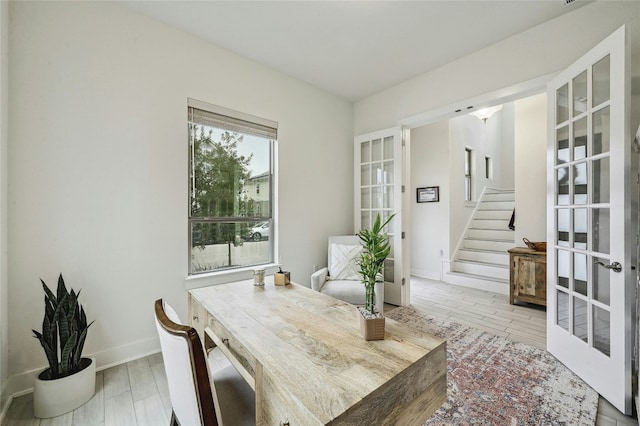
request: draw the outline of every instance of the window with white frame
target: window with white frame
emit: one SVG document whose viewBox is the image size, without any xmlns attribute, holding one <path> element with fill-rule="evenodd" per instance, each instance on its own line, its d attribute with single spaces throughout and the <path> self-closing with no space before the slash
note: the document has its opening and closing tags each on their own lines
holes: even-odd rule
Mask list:
<svg viewBox="0 0 640 426">
<path fill-rule="evenodd" d="M 464 177 L 465 197 L 465 201 L 472 201 L 472 176 L 473 172 L 472 161 L 472 149 L 467 147 L 465 148 L 464 167 Z"/>
<path fill-rule="evenodd" d="M 274 148 L 277 138 L 277 123 L 190 99 L 188 105 L 189 147 L 189 275 L 274 263 L 273 216 Z"/>
</svg>

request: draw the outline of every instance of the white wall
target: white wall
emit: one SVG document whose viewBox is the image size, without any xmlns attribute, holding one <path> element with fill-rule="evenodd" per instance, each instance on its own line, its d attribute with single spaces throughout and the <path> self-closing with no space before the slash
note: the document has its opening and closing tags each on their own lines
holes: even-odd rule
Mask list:
<svg viewBox="0 0 640 426">
<path fill-rule="evenodd" d="M 8 2 L 2 1 L 0 5 L 0 422 L 8 400 L 8 392 L 5 392 L 8 379 L 8 283 L 7 258 L 7 212 L 8 162 L 7 158 L 8 136 L 8 58 L 9 10 Z"/>
<path fill-rule="evenodd" d="M 354 112 L 354 127 L 356 135 L 394 126 L 397 121 L 533 79 L 563 69 L 626 22 L 632 47 L 633 74 L 640 77 L 640 1 L 597 1 L 481 50 L 427 73 L 356 102 Z"/>
<path fill-rule="evenodd" d="M 187 241 L 187 101 L 190 97 L 279 122 L 280 258 L 294 281 L 308 285 L 313 264 L 325 262 L 327 235 L 352 232 L 353 130 L 352 104 L 143 16 L 112 2 L 11 2 L 10 7 L 10 116 L 9 143 L 9 289 L 11 297 L 9 312 L 9 370 L 13 391 L 30 387 L 33 373 L 45 365 L 45 357 L 30 329 L 40 327 L 43 295 L 38 277 L 52 285 L 62 271 L 69 286 L 82 290 L 81 299 L 91 320 L 96 320 L 89 333 L 85 353 L 97 355 L 98 367 L 159 349 L 153 324 L 152 302 L 163 296 L 184 316 L 186 311 Z"/>
<path fill-rule="evenodd" d="M 411 183 L 410 187 L 411 207 L 411 275 L 441 280 L 441 259 L 449 259 L 449 202 L 450 198 L 449 169 L 449 121 L 441 121 L 436 123 L 411 130 L 411 152 L 410 165 Z M 440 202 L 417 203 L 415 196 L 417 187 L 439 186 Z"/>
<path fill-rule="evenodd" d="M 546 110 L 547 95 L 545 93 L 515 101 L 515 161 L 517 165 L 515 169 L 515 194 L 516 206 L 515 237 L 516 245 L 525 246 L 521 238 L 525 237 L 532 241 L 546 241 L 546 141 L 547 137 L 546 128 L 547 123 Z"/>
</svg>

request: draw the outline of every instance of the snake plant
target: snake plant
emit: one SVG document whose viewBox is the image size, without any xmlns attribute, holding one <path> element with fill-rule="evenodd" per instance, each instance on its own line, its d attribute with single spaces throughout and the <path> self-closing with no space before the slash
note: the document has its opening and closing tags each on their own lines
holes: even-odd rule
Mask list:
<svg viewBox="0 0 640 426">
<path fill-rule="evenodd" d="M 45 352 L 49 365 L 49 369 L 45 370 L 40 378 L 46 380 L 53 380 L 71 375 L 81 370 L 80 364 L 82 352 L 89 326 L 94 322 L 87 324 L 87 319 L 83 307 L 79 304 L 78 299 L 80 292 L 76 293 L 73 289 L 67 291 L 62 274 L 59 275 L 56 295 L 51 291 L 41 278 L 41 282 L 45 293 L 45 313 L 42 325 L 42 333 L 32 329 L 34 335 L 40 342 Z"/>
<path fill-rule="evenodd" d="M 366 289 L 365 309 L 375 315 L 375 284 L 377 280 L 382 280 L 379 276 L 385 261 L 389 254 L 391 249 L 387 234 L 384 230 L 386 226 L 393 218 L 395 214 L 390 215 L 383 223 L 381 220 L 380 214 L 378 214 L 372 228 L 370 229 L 363 229 L 357 234 L 363 244 L 363 248 L 358 264 L 360 268 L 359 272 Z"/>
</svg>

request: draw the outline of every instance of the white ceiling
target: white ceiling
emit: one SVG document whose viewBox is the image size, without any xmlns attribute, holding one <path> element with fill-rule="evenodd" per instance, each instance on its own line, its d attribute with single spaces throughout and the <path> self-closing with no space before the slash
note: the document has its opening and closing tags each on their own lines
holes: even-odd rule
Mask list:
<svg viewBox="0 0 640 426">
<path fill-rule="evenodd" d="M 584 0 L 576 1 L 565 6 L 563 0 L 457 1 L 199 1 L 176 0 L 172 1 L 143 1 L 121 0 L 126 6 L 291 76 L 353 101 L 361 99 L 384 89 L 431 70 L 580 7 L 589 2 Z"/>
</svg>

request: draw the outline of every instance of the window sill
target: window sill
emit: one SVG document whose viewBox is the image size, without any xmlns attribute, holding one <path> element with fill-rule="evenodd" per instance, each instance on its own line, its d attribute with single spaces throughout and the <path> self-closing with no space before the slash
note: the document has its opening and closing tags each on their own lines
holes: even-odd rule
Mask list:
<svg viewBox="0 0 640 426">
<path fill-rule="evenodd" d="M 272 275 L 279 270 L 279 264 L 270 263 L 268 264 L 256 265 L 224 271 L 212 272 L 188 276 L 185 280 L 185 286 L 187 290 L 203 287 L 250 279 L 253 279 L 253 270 L 257 268 L 265 268 L 265 275 Z"/>
</svg>

